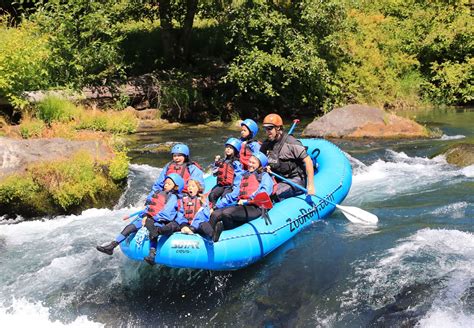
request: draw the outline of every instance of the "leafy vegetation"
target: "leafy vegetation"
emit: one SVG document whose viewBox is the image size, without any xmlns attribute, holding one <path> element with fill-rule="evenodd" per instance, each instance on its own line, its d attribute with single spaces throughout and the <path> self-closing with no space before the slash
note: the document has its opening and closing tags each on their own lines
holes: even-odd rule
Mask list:
<svg viewBox="0 0 474 328">
<path fill-rule="evenodd" d="M 250 103 L 259 110 L 329 110 L 337 105 L 356 102 L 393 106 L 413 105 L 423 101 L 450 104 L 472 104 L 474 25 L 467 0 L 392 0 L 372 1 L 364 0 L 292 1 L 270 0 L 212 1 L 161 1 L 137 0 L 73 1 L 67 0 L 31 1 L 17 2 L 10 13 L 23 13 L 12 19 L 4 15 L 0 25 L 0 95 L 20 108 L 25 104 L 19 95 L 26 90 L 91 86 L 117 83 L 121 80 L 138 74 L 153 73 L 162 80 L 160 110 L 182 120 L 192 117 L 210 117 L 194 114 L 202 110 L 223 117 L 231 117 L 230 107 L 242 115 Z M 122 109 L 131 101 L 122 96 L 117 101 L 117 108 Z M 105 130 L 103 120 L 95 118 L 94 129 Z"/>
<path fill-rule="evenodd" d="M 76 212 L 89 207 L 100 207 L 110 205 L 110 201 L 120 193 L 120 187 L 110 179 L 123 180 L 124 168 L 128 163 L 127 158 L 120 154 L 112 161 L 99 165 L 88 152 L 78 152 L 71 159 L 31 165 L 25 173 L 8 177 L 0 183 L 0 202 L 1 214 L 21 213 L 27 216 L 47 215 L 72 212 Z M 109 167 L 111 175 L 107 174 L 102 167 Z"/>
</svg>

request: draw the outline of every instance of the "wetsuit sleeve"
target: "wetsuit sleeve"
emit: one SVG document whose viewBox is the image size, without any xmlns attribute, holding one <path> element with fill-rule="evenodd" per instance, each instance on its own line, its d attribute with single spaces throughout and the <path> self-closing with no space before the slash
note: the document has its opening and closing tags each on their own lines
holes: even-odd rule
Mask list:
<svg viewBox="0 0 474 328">
<path fill-rule="evenodd" d="M 269 174 L 265 172 L 265 173 L 262 174 L 262 178 L 258 188 L 251 196 L 250 199 L 253 199 L 255 195 L 256 195 L 263 192 L 267 193 L 270 196 L 272 194 L 273 186 L 273 180 Z"/>
<path fill-rule="evenodd" d="M 148 196 L 147 195 L 147 200 L 151 200 L 151 198 L 157 191 L 159 192 L 163 190 L 165 177 L 169 166 L 169 163 L 165 165 L 165 166 L 162 170 L 159 176 L 152 187 L 152 189 Z"/>
<path fill-rule="evenodd" d="M 295 140 L 294 141 L 296 142 L 288 143 L 286 145 L 291 153 L 293 158 L 294 158 L 297 160 L 303 161 L 308 155 L 306 151 L 306 149 L 299 141 Z"/>
<path fill-rule="evenodd" d="M 201 186 L 205 187 L 204 176 L 203 171 L 193 164 L 189 166 L 190 178 L 190 179 L 198 181 L 201 185 Z"/>
<path fill-rule="evenodd" d="M 196 215 L 195 216 L 193 221 L 191 225 L 193 227 L 196 229 L 198 229 L 200 224 L 204 222 L 208 222 L 210 217 L 210 210 L 208 204 L 203 204 L 203 205 Z"/>
<path fill-rule="evenodd" d="M 260 143 L 256 141 L 254 141 L 248 145 L 250 149 L 252 152 L 253 153 L 259 151 L 260 151 L 261 147 Z"/>
<path fill-rule="evenodd" d="M 232 164 L 233 164 L 234 174 L 233 186 L 233 190 L 239 190 L 240 186 L 240 182 L 242 177 L 243 171 L 244 173 L 241 162 L 239 160 L 235 160 Z"/>
<path fill-rule="evenodd" d="M 157 221 L 163 220 L 170 221 L 174 221 L 177 215 L 177 202 L 178 200 L 176 195 L 172 194 L 169 198 L 165 205 L 165 206 L 158 214 L 154 216 L 154 220 Z"/>
</svg>

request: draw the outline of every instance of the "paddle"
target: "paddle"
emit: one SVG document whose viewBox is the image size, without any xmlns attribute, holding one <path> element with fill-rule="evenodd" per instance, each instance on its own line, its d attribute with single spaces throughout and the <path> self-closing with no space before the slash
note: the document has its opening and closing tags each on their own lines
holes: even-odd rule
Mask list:
<svg viewBox="0 0 474 328">
<path fill-rule="evenodd" d="M 137 216 L 138 216 L 144 213 L 145 210 L 142 210 L 138 211 L 132 214 L 128 215 L 124 217 L 123 218 L 124 221 L 134 217 Z"/>
<path fill-rule="evenodd" d="M 269 196 L 266 192 L 262 192 L 258 194 L 253 198 L 254 199 L 248 201 L 247 204 L 251 205 L 255 205 L 261 208 L 266 209 L 271 209 L 273 206 L 273 204 Z"/>
<path fill-rule="evenodd" d="M 294 130 L 296 126 L 300 121 L 299 119 L 295 119 L 294 121 L 293 119 L 293 123 L 289 131 L 288 132 L 289 135 L 291 135 Z"/>
<path fill-rule="evenodd" d="M 312 201 L 311 197 L 315 197 L 331 204 L 343 212 L 343 213 L 348 220 L 354 223 L 371 224 L 376 224 L 378 221 L 378 217 L 371 213 L 356 207 L 350 206 L 342 206 L 319 196 L 315 195 L 307 195 L 307 198 L 311 203 Z M 273 172 L 270 172 L 272 175 L 305 192 L 307 192 L 307 189 Z"/>
</svg>

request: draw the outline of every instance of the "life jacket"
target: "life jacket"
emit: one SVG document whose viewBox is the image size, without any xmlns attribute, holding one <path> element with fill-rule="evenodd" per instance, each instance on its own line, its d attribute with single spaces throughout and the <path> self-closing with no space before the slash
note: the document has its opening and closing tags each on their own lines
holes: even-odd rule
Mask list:
<svg viewBox="0 0 474 328">
<path fill-rule="evenodd" d="M 250 147 L 249 146 L 250 143 L 257 141 L 252 139 L 251 139 L 243 142 L 240 150 L 239 157 L 240 161 L 242 164 L 244 170 L 247 170 L 248 168 L 248 163 L 249 159 L 252 155 L 252 151 Z"/>
<path fill-rule="evenodd" d="M 164 209 L 165 205 L 170 197 L 172 193 L 163 191 L 159 191 L 161 192 L 157 192 L 153 195 L 151 200 L 147 208 L 147 212 L 146 214 L 151 216 L 152 217 L 153 217 L 157 214 Z"/>
<path fill-rule="evenodd" d="M 290 135 L 284 132 L 282 137 L 279 141 L 274 144 L 273 149 L 267 151 L 267 156 L 269 165 L 272 170 L 273 171 L 288 178 L 293 178 L 297 176 L 305 180 L 305 172 L 304 168 L 301 163 L 299 164 L 296 159 L 282 160 L 279 155 L 282 148 L 285 144 L 301 144 L 297 139 Z"/>
<path fill-rule="evenodd" d="M 233 159 L 224 159 L 226 160 L 221 160 L 216 163 L 218 168 L 217 175 L 217 184 L 221 186 L 230 186 L 233 184 L 234 178 L 234 174 Z"/>
<path fill-rule="evenodd" d="M 183 193 L 187 192 L 187 183 L 189 180 L 191 175 L 188 167 L 193 164 L 199 168 L 200 169 L 201 169 L 200 165 L 196 162 L 185 162 L 182 164 L 177 164 L 172 161 L 167 164 L 168 166 L 166 173 L 166 175 L 173 174 L 171 173 L 176 173 L 180 175 L 183 179 L 185 183 L 184 190 L 183 188 Z"/>
<path fill-rule="evenodd" d="M 263 173 L 257 173 L 257 171 L 252 172 L 247 172 L 243 174 L 242 179 L 240 185 L 240 189 L 238 199 L 247 199 L 258 189 L 261 182 Z M 272 195 L 276 193 L 277 185 L 276 180 L 272 177 L 273 184 L 272 191 Z"/>
<path fill-rule="evenodd" d="M 203 205 L 203 203 L 200 197 L 194 197 L 194 198 L 187 195 L 181 199 L 181 200 L 178 205 L 178 209 L 179 211 L 182 206 L 184 209 L 184 216 L 188 221 L 189 224 L 191 224 L 195 216 L 200 209 Z"/>
</svg>

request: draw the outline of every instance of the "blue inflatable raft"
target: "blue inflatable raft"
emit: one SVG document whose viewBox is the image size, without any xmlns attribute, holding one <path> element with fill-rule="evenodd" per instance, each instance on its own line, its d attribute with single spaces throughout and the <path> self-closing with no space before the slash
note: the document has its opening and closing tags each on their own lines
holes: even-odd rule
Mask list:
<svg viewBox="0 0 474 328">
<path fill-rule="evenodd" d="M 310 204 L 305 200 L 305 195 L 290 198 L 278 203 L 268 212 L 271 222 L 267 225 L 263 218 L 258 218 L 232 230 L 227 230 L 222 233 L 219 242 L 214 243 L 199 236 L 176 233 L 168 237 L 159 237 L 158 244 L 156 262 L 171 267 L 216 270 L 236 270 L 247 266 L 259 260 L 289 240 L 310 225 L 312 221 L 324 219 L 334 211 L 335 206 L 313 197 L 314 204 Z M 314 180 L 317 195 L 338 204 L 342 202 L 348 193 L 352 182 L 352 171 L 349 161 L 340 149 L 328 141 L 320 139 L 301 139 L 302 143 L 308 148 L 308 152 L 318 167 Z M 120 246 L 125 255 L 132 259 L 142 261 L 149 251 L 149 241 L 145 233 L 140 233 L 143 229 L 135 235 L 130 235 Z M 206 178 L 206 190 L 210 190 L 216 182 L 213 176 Z"/>
</svg>

